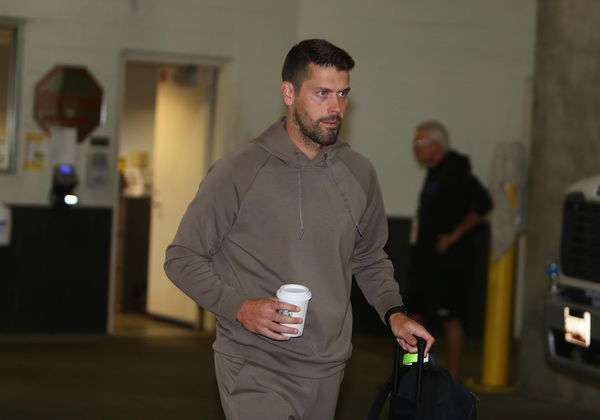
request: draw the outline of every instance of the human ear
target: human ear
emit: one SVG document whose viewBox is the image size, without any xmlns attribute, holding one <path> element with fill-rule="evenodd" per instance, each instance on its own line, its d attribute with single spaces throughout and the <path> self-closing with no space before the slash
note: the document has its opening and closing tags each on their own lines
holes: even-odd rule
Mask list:
<svg viewBox="0 0 600 420">
<path fill-rule="evenodd" d="M 280 90 L 283 101 L 287 107 L 293 105 L 295 96 L 295 92 L 294 87 L 292 83 L 287 81 L 283 81 L 280 86 Z"/>
</svg>

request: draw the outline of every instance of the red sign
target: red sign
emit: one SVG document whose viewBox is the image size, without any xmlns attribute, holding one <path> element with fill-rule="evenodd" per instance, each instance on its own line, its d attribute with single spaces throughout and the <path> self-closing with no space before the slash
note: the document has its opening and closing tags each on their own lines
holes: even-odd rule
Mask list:
<svg viewBox="0 0 600 420">
<path fill-rule="evenodd" d="M 34 110 L 34 118 L 45 131 L 50 132 L 50 126 L 77 127 L 77 141 L 81 141 L 99 125 L 101 119 L 103 90 L 86 68 L 75 66 L 56 66 L 39 81 L 35 87 Z"/>
</svg>

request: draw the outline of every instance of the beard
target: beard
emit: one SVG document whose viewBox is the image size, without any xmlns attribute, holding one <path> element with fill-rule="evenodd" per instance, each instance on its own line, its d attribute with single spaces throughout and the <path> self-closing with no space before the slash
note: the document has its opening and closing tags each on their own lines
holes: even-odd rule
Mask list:
<svg viewBox="0 0 600 420">
<path fill-rule="evenodd" d="M 311 120 L 307 114 L 295 109 L 293 115 L 302 136 L 322 146 L 328 146 L 333 144 L 337 141 L 339 132 L 341 127 L 342 117 L 336 114 L 321 118 L 317 120 Z M 327 128 L 320 125 L 321 122 L 336 122 L 338 123 L 336 127 Z"/>
</svg>

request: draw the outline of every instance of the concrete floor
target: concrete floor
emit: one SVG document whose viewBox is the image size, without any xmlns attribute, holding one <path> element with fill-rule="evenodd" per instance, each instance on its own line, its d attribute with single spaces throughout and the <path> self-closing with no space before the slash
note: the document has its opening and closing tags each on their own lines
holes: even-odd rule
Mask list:
<svg viewBox="0 0 600 420">
<path fill-rule="evenodd" d="M 185 419 L 222 420 L 219 398 L 214 380 L 211 345 L 213 336 L 135 316 L 120 318 L 115 334 L 110 336 L 86 335 L 0 336 L 0 420 L 102 419 Z M 384 382 L 391 368 L 393 345 L 387 337 L 356 336 L 354 340 L 354 354 L 348 365 L 339 400 L 336 420 L 365 419 L 378 385 Z M 579 420 L 598 419 L 598 414 L 583 412 L 574 407 L 532 400 L 517 393 L 495 394 L 476 392 L 480 400 L 478 407 L 479 419 L 487 420 L 526 419 L 556 419 L 575 418 Z M 471 343 L 465 366 L 466 375 L 478 375 L 478 343 Z"/>
</svg>

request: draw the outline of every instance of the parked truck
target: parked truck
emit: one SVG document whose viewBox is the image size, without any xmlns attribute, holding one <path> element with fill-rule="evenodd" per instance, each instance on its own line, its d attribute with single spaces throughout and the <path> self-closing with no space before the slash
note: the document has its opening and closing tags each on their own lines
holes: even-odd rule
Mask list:
<svg viewBox="0 0 600 420">
<path fill-rule="evenodd" d="M 560 251 L 555 261 L 549 261 L 548 270 L 550 294 L 543 300 L 543 312 L 547 357 L 549 364 L 578 376 L 600 381 L 600 173 L 598 175 L 579 181 L 567 189 L 564 197 L 561 228 Z"/>
</svg>

